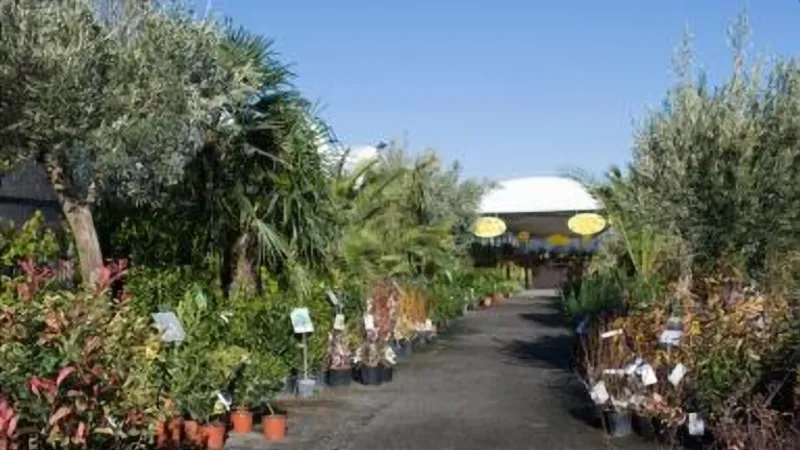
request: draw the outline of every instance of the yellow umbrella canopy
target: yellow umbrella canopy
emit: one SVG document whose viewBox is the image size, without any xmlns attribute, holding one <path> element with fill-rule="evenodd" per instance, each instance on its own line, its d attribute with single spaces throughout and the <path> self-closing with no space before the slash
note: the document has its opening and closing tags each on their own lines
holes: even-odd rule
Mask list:
<svg viewBox="0 0 800 450">
<path fill-rule="evenodd" d="M 472 231 L 475 236 L 483 238 L 492 238 L 502 235 L 506 230 L 506 225 L 504 221 L 496 217 L 480 217 L 474 222 Z"/>
<path fill-rule="evenodd" d="M 602 231 L 607 226 L 607 221 L 600 215 L 593 213 L 580 213 L 582 214 L 577 214 L 570 218 L 567 225 L 570 230 L 575 233 L 584 236 L 594 235 Z"/>
<path fill-rule="evenodd" d="M 556 234 L 548 237 L 546 242 L 551 246 L 556 247 L 560 247 L 568 245 L 570 243 L 570 239 L 564 235 Z"/>
</svg>

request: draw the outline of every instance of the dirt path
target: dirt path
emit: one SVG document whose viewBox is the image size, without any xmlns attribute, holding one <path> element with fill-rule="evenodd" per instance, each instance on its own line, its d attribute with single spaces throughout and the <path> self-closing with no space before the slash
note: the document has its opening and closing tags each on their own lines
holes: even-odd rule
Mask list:
<svg viewBox="0 0 800 450">
<path fill-rule="evenodd" d="M 463 319 L 428 352 L 414 355 L 395 370 L 395 382 L 375 388 L 355 385 L 345 391 L 325 394 L 315 401 L 302 404 L 289 405 L 291 438 L 281 445 L 266 445 L 256 436 L 234 439 L 229 447 L 241 449 L 354 450 L 379 449 L 435 450 L 508 449 L 584 450 L 613 448 L 634 450 L 655 448 L 635 438 L 609 440 L 597 429 L 587 424 L 591 416 L 581 386 L 566 373 L 571 339 L 550 299 L 539 293 L 533 293 L 506 301 L 497 309 L 479 312 Z"/>
</svg>

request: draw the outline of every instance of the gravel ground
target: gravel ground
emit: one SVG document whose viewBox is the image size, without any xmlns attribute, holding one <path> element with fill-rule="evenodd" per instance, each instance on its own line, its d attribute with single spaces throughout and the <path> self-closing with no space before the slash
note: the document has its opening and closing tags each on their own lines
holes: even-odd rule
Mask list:
<svg viewBox="0 0 800 450">
<path fill-rule="evenodd" d="M 636 438 L 609 439 L 599 430 L 582 387 L 567 371 L 571 338 L 546 292 L 532 292 L 503 302 L 497 309 L 477 312 L 461 320 L 428 351 L 415 354 L 396 368 L 393 383 L 377 387 L 352 386 L 343 390 L 328 391 L 307 402 L 285 402 L 289 412 L 289 428 L 287 440 L 279 444 L 265 443 L 258 435 L 231 437 L 227 448 L 242 450 L 290 449 L 295 450 L 441 450 L 516 449 L 579 450 L 597 449 L 646 450 L 657 448 Z"/>
</svg>

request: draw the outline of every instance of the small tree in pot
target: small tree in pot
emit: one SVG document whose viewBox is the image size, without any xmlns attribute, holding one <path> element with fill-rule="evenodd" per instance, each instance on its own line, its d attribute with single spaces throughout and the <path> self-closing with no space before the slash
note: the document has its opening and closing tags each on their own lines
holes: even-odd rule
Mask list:
<svg viewBox="0 0 800 450">
<path fill-rule="evenodd" d="M 369 332 L 367 341 L 360 347 L 359 352 L 356 359 L 359 364 L 359 374 L 360 382 L 365 385 L 377 385 L 381 384 L 381 369 L 380 365 L 382 357 L 382 353 L 378 344 L 374 338 L 375 332 Z M 374 337 L 370 339 L 370 335 Z"/>
<path fill-rule="evenodd" d="M 329 334 L 329 343 L 328 350 L 330 361 L 327 376 L 327 384 L 333 387 L 349 385 L 352 377 L 351 357 L 351 353 L 348 347 L 347 337 L 345 333 L 340 331 L 334 331 Z"/>
<path fill-rule="evenodd" d="M 237 373 L 233 383 L 233 402 L 234 412 L 230 415 L 234 431 L 238 433 L 248 433 L 252 431 L 253 421 L 252 408 L 267 402 L 282 389 L 283 379 L 288 372 L 287 368 L 281 360 L 273 355 L 258 353 L 251 353 L 246 361 L 245 365 Z"/>
</svg>

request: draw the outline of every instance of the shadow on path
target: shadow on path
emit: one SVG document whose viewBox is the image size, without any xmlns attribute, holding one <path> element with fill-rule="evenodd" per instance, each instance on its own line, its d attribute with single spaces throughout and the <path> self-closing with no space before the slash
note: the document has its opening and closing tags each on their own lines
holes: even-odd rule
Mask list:
<svg viewBox="0 0 800 450">
<path fill-rule="evenodd" d="M 569 370 L 571 361 L 571 348 L 574 342 L 572 336 L 562 335 L 557 335 L 553 336 L 543 336 L 531 341 L 526 341 L 515 339 L 507 343 L 499 350 L 501 354 L 512 358 L 515 363 L 540 368 L 549 368 Z"/>
</svg>

